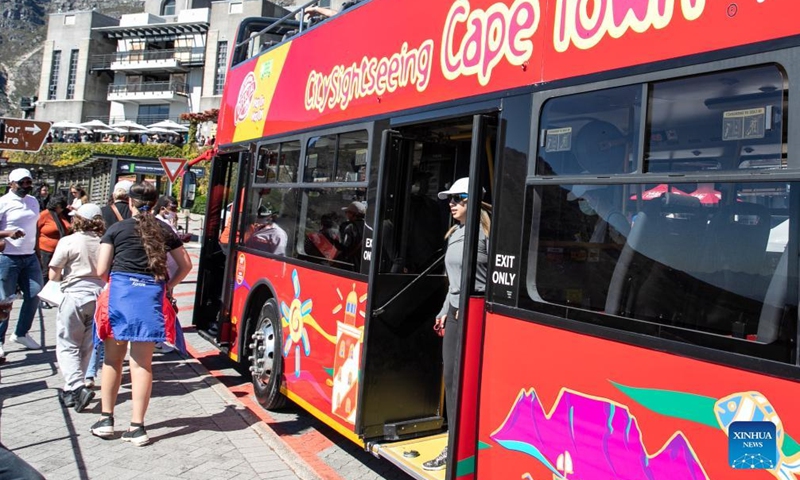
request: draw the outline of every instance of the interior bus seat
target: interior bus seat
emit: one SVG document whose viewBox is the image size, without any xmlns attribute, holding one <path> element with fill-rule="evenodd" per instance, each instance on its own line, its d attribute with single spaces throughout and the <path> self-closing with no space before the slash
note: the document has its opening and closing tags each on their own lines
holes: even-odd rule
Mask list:
<svg viewBox="0 0 800 480">
<path fill-rule="evenodd" d="M 699 328 L 723 334 L 741 337 L 755 332 L 771 272 L 765 272 L 767 244 L 770 232 L 771 217 L 768 207 L 750 202 L 737 202 L 721 207 L 711 218 L 708 225 L 700 274 L 702 294 L 698 298 L 699 304 L 694 306 Z"/>
<path fill-rule="evenodd" d="M 635 216 L 634 221 L 611 278 L 605 309 L 607 313 L 666 323 L 682 323 L 687 315 L 686 306 L 689 298 L 696 296 L 698 286 L 697 271 L 703 252 L 702 243 L 707 223 L 707 217 L 698 198 L 665 192 L 660 198 L 646 202 L 642 211 Z"/>
<path fill-rule="evenodd" d="M 758 321 L 756 337 L 756 341 L 767 344 L 772 343 L 778 339 L 783 316 L 787 299 L 788 289 L 788 247 L 783 253 L 772 276 L 768 286 Z"/>
</svg>

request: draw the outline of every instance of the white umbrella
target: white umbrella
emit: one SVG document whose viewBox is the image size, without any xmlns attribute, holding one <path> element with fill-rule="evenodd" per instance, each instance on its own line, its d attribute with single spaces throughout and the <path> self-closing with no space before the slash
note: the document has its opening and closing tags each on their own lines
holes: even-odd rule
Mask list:
<svg viewBox="0 0 800 480">
<path fill-rule="evenodd" d="M 150 126 L 149 128 L 148 126 L 148 133 L 161 134 L 178 134 L 178 132 L 164 128 Z"/>
<path fill-rule="evenodd" d="M 81 126 L 85 128 L 100 132 L 115 132 L 110 126 L 99 120 L 93 120 L 81 123 Z"/>
<path fill-rule="evenodd" d="M 177 123 L 171 120 L 164 120 L 147 126 L 150 128 L 159 128 L 171 130 L 176 131 L 187 132 L 189 129 L 185 126 Z"/>
<path fill-rule="evenodd" d="M 64 120 L 62 121 L 56 122 L 50 127 L 54 129 L 77 130 L 87 130 L 90 129 L 80 124 Z"/>
<path fill-rule="evenodd" d="M 148 129 L 144 126 L 135 122 L 128 120 L 124 120 L 124 121 L 111 125 L 112 128 L 123 132 L 129 133 L 137 131 L 140 132 L 146 132 Z"/>
</svg>

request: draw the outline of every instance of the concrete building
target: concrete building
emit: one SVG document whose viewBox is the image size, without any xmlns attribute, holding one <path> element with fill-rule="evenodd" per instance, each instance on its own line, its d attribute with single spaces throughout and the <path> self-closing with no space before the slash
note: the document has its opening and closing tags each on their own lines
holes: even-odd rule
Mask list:
<svg viewBox="0 0 800 480">
<path fill-rule="evenodd" d="M 179 121 L 179 115 L 186 112 L 197 112 L 219 107 L 228 63 L 235 41 L 236 29 L 241 20 L 248 17 L 281 17 L 290 11 L 275 4 L 261 0 L 144 0 L 144 12 L 126 15 L 116 19 L 94 11 L 81 11 L 50 14 L 44 51 L 38 101 L 34 118 L 38 120 L 84 122 L 95 119 L 112 124 L 127 120 L 146 125 L 167 119 Z"/>
</svg>

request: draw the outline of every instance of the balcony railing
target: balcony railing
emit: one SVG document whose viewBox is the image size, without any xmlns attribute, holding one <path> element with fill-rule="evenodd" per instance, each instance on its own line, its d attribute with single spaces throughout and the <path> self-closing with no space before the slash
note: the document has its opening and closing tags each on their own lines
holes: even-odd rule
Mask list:
<svg viewBox="0 0 800 480">
<path fill-rule="evenodd" d="M 140 50 L 117 52 L 111 54 L 95 55 L 91 56 L 91 69 L 98 70 L 110 69 L 113 64 L 121 64 L 121 66 L 146 63 L 153 63 L 155 67 L 164 62 L 170 60 L 175 60 L 178 65 L 191 66 L 203 65 L 205 60 L 205 50 L 197 48 L 181 48 L 177 49 L 155 50 Z"/>
<path fill-rule="evenodd" d="M 85 121 L 99 120 L 108 125 L 121 122 L 127 120 L 132 120 L 135 122 L 145 126 L 166 120 L 170 120 L 188 127 L 190 122 L 180 119 L 180 116 L 171 116 L 155 114 L 150 115 L 139 115 L 135 118 L 131 118 L 123 116 L 87 116 Z"/>
<path fill-rule="evenodd" d="M 172 81 L 170 82 L 150 82 L 126 84 L 112 84 L 108 86 L 108 95 L 122 95 L 144 93 L 165 93 L 169 92 L 175 94 L 188 95 L 189 89 L 187 84 L 179 82 Z"/>
</svg>

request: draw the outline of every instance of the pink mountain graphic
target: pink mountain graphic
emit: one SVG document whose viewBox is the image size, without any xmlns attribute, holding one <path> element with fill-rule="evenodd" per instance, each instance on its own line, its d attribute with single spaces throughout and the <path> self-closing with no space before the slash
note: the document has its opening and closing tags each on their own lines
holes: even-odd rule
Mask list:
<svg viewBox="0 0 800 480">
<path fill-rule="evenodd" d="M 532 456 L 552 471 L 555 478 L 563 478 L 567 473 L 570 480 L 590 480 L 606 478 L 638 480 L 699 480 L 707 477 L 686 438 L 678 431 L 659 452 L 649 456 L 643 444 L 637 422 L 625 406 L 603 399 L 589 397 L 579 393 L 566 390 L 562 391 L 551 414 L 547 416 L 533 389 L 527 393 L 522 389 L 504 423 L 490 437 L 506 449 L 522 452 Z"/>
</svg>

